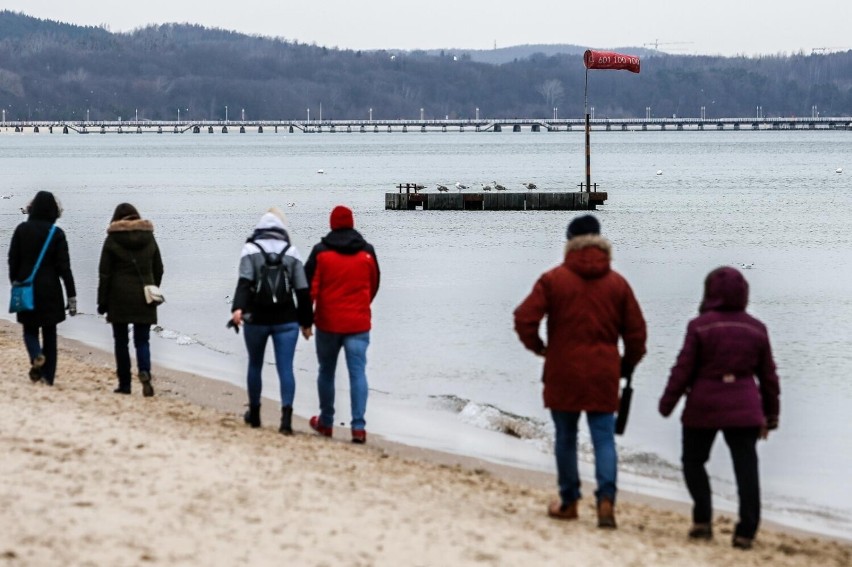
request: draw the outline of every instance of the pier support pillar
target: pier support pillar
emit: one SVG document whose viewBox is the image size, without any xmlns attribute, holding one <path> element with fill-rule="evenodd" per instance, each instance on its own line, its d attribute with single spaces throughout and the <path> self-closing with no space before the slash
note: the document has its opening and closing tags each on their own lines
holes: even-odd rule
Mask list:
<svg viewBox="0 0 852 567">
<path fill-rule="evenodd" d="M 39 128 L 38 126 L 34 126 L 33 131 L 35 133 L 39 133 Z"/>
<path fill-rule="evenodd" d="M 459 130 L 459 132 L 464 132 L 464 126 L 462 125 L 460 125 Z"/>
<path fill-rule="evenodd" d="M 359 129 L 359 130 L 361 133 L 365 133 L 366 131 L 365 126 L 363 125 L 361 125 Z"/>
<path fill-rule="evenodd" d="M 621 124 L 621 131 L 627 131 L 628 128 L 626 122 L 625 124 Z"/>
<path fill-rule="evenodd" d="M 69 130 L 67 126 L 63 126 L 63 134 L 68 134 L 69 132 Z M 16 126 L 16 132 L 17 130 L 18 132 L 17 128 Z"/>
<path fill-rule="evenodd" d="M 611 126 L 610 124 L 606 124 L 605 129 L 605 131 L 611 131 Z"/>
<path fill-rule="evenodd" d="M 740 130 L 740 125 L 739 123 L 735 123 L 733 129 L 736 130 Z"/>
<path fill-rule="evenodd" d="M 699 131 L 703 131 L 704 129 L 704 125 L 703 123 L 699 123 L 698 125 L 698 129 Z"/>
<path fill-rule="evenodd" d="M 200 127 L 197 125 L 196 124 L 193 128 L 193 133 L 196 134 L 200 133 Z"/>
<path fill-rule="evenodd" d="M 521 127 L 519 124 L 515 124 L 514 126 L 513 124 L 513 132 L 521 132 Z"/>
<path fill-rule="evenodd" d="M 209 134 L 213 134 L 214 132 L 214 130 L 212 126 L 209 126 L 208 128 L 208 132 Z"/>
<path fill-rule="evenodd" d="M 408 132 L 407 127 L 407 125 L 403 125 L 402 130 L 403 133 L 407 133 Z"/>
<path fill-rule="evenodd" d="M 158 134 L 162 134 L 163 133 L 162 126 L 158 126 L 157 132 Z M 102 126 L 102 133 L 106 132 L 105 131 Z"/>
<path fill-rule="evenodd" d="M 239 129 L 239 133 L 244 134 L 246 132 L 245 127 L 244 125 L 241 125 Z"/>
<path fill-rule="evenodd" d="M 642 131 L 647 131 L 647 125 L 648 124 L 644 123 L 642 125 Z"/>
<path fill-rule="evenodd" d="M 53 126 L 49 126 L 49 133 L 51 133 L 52 135 L 53 131 Z"/>
<path fill-rule="evenodd" d="M 228 133 L 228 129 L 227 126 L 223 126 L 222 128 L 222 132 L 223 134 L 227 134 Z"/>
<path fill-rule="evenodd" d="M 679 131 L 683 131 L 684 129 L 683 124 L 678 124 L 676 129 Z"/>
<path fill-rule="evenodd" d="M 392 129 L 390 125 L 388 125 L 387 128 L 387 132 L 390 133 L 392 132 Z"/>
<path fill-rule="evenodd" d="M 259 125 L 258 128 L 258 133 L 263 133 L 263 127 Z"/>
<path fill-rule="evenodd" d="M 379 132 L 378 125 L 375 125 L 374 128 L 374 133 L 378 133 Z"/>
<path fill-rule="evenodd" d="M 538 124 L 533 124 L 531 127 L 531 131 L 534 132 L 540 132 L 540 125 Z"/>
<path fill-rule="evenodd" d="M 502 132 L 502 126 L 499 124 L 495 124 L 493 128 L 493 131 L 496 132 Z"/>
<path fill-rule="evenodd" d="M 137 126 L 136 132 L 137 134 L 141 134 L 142 133 L 142 129 L 141 126 Z"/>
<path fill-rule="evenodd" d="M 719 130 L 724 130 L 724 124 L 722 123 L 717 123 L 716 127 L 718 131 Z"/>
</svg>

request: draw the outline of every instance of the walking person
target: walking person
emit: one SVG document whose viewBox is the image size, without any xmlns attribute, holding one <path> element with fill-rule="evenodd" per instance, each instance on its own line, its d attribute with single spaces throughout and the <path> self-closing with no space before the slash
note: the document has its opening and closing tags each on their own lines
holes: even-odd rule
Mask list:
<svg viewBox="0 0 852 567">
<path fill-rule="evenodd" d="M 299 251 L 291 242 L 285 226 L 285 215 L 278 209 L 273 207 L 261 217 L 252 235 L 243 246 L 239 266 L 239 278 L 232 305 L 231 326 L 238 330 L 242 324 L 248 356 L 247 384 L 249 407 L 243 418 L 253 429 L 261 426 L 262 367 L 268 339 L 272 338 L 281 399 L 281 418 L 279 432 L 286 435 L 292 435 L 292 415 L 296 384 L 293 366 L 296 345 L 300 328 L 305 340 L 312 336 L 313 315 L 308 283 Z"/>
<path fill-rule="evenodd" d="M 379 290 L 380 270 L 374 249 L 355 228 L 352 210 L 344 206 L 335 206 L 330 215 L 330 232 L 314 247 L 306 264 L 306 271 L 311 288 L 311 296 L 315 304 L 316 348 L 319 368 L 317 381 L 320 413 L 310 419 L 310 425 L 319 435 L 332 437 L 335 409 L 335 373 L 340 349 L 344 350 L 350 380 L 351 430 L 352 443 L 366 443 L 366 424 L 365 417 L 368 395 L 368 385 L 366 373 L 366 352 L 369 344 L 371 325 L 371 303 Z"/>
<path fill-rule="evenodd" d="M 667 385 L 659 403 L 659 412 L 666 417 L 671 414 L 681 396 L 687 396 L 682 418 L 682 459 L 684 478 L 693 501 L 693 525 L 687 534 L 693 539 L 712 539 L 712 503 L 711 488 L 705 466 L 717 433 L 721 431 L 731 453 L 739 496 L 739 520 L 735 528 L 732 544 L 735 548 L 751 549 L 760 521 L 760 498 L 757 441 L 768 437 L 768 431 L 777 429 L 779 416 L 779 381 L 765 324 L 745 312 L 748 300 L 748 283 L 739 271 L 731 267 L 721 267 L 711 272 L 706 278 L 698 317 L 688 323 L 684 344 L 671 371 Z"/>
<path fill-rule="evenodd" d="M 555 451 L 560 499 L 549 504 L 548 515 L 556 519 L 571 520 L 578 518 L 577 503 L 581 496 L 577 457 L 577 433 L 580 414 L 585 412 L 594 448 L 597 488 L 596 492 L 598 527 L 616 528 L 614 507 L 617 489 L 617 456 L 615 444 L 615 413 L 619 405 L 619 378 L 630 376 L 645 352 L 646 326 L 638 303 L 628 282 L 611 268 L 611 244 L 600 235 L 600 224 L 593 215 L 574 218 L 568 226 L 564 263 L 541 275 L 530 294 L 514 311 L 515 330 L 524 346 L 543 358 L 544 406 L 550 409 L 555 428 Z M 547 345 L 538 333 L 542 318 L 547 318 Z M 624 355 L 619 355 L 618 344 L 620 336 L 624 344 Z"/>
<path fill-rule="evenodd" d="M 147 301 L 144 289 L 146 285 L 160 286 L 164 272 L 160 251 L 154 236 L 154 226 L 152 222 L 141 217 L 137 209 L 130 203 L 121 203 L 116 208 L 108 227 L 99 262 L 99 280 L 97 294 L 97 312 L 104 315 L 112 327 L 118 384 L 115 393 L 129 395 L 131 391 L 131 363 L 129 347 L 129 325 L 133 326 L 133 340 L 139 379 L 144 397 L 152 397 L 154 393 L 151 371 L 150 328 L 157 323 L 157 303 Z"/>
<path fill-rule="evenodd" d="M 65 320 L 66 303 L 63 296 L 63 284 L 67 301 L 68 314 L 73 317 L 77 312 L 76 290 L 70 262 L 68 246 L 64 231 L 55 224 L 62 212 L 61 206 L 52 193 L 45 191 L 38 191 L 28 208 L 28 220 L 18 225 L 13 233 L 8 254 L 9 277 L 11 282 L 24 282 L 35 271 L 33 282 L 34 306 L 32 310 L 17 312 L 17 320 L 23 327 L 23 339 L 31 364 L 29 376 L 32 381 L 53 386 L 57 365 L 57 325 Z M 36 266 L 40 257 L 42 262 Z"/>
</svg>

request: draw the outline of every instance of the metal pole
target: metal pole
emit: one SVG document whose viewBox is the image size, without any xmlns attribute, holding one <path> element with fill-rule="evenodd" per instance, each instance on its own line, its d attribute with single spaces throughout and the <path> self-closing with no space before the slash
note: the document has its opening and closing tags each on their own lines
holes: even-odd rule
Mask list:
<svg viewBox="0 0 852 567">
<path fill-rule="evenodd" d="M 590 148 L 590 115 L 588 111 L 588 69 L 586 69 L 585 76 L 584 102 L 585 120 L 585 155 L 586 193 L 590 192 L 591 184 Z"/>
</svg>

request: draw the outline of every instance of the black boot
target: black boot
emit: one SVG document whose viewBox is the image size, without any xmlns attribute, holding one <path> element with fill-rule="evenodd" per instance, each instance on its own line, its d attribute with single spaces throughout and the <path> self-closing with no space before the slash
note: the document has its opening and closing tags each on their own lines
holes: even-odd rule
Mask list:
<svg viewBox="0 0 852 567">
<path fill-rule="evenodd" d="M 285 435 L 293 435 L 292 422 L 292 414 L 293 410 L 291 406 L 287 406 L 281 408 L 281 421 L 279 429 L 279 432 Z"/>
<path fill-rule="evenodd" d="M 260 404 L 256 405 L 250 405 L 249 410 L 245 412 L 244 417 L 245 423 L 249 425 L 253 428 L 257 428 L 261 427 L 260 410 Z"/>
</svg>

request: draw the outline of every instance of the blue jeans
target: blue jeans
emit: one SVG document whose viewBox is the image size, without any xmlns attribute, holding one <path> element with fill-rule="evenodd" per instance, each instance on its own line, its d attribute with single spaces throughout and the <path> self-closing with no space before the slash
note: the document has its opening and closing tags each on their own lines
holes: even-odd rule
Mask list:
<svg viewBox="0 0 852 567">
<path fill-rule="evenodd" d="M 316 329 L 316 348 L 319 367 L 318 378 L 318 392 L 320 404 L 319 423 L 326 427 L 332 427 L 334 422 L 335 382 L 335 373 L 339 352 L 342 346 L 344 351 L 350 380 L 350 397 L 352 420 L 350 425 L 352 430 L 364 430 L 366 423 L 364 419 L 368 395 L 368 384 L 366 374 L 366 353 L 369 343 L 369 332 L 349 334 L 329 333 Z"/>
<path fill-rule="evenodd" d="M 248 354 L 248 363 L 247 384 L 249 400 L 249 404 L 255 406 L 261 404 L 262 380 L 262 371 L 267 341 L 271 335 L 272 340 L 279 383 L 282 408 L 292 406 L 295 394 L 295 378 L 293 368 L 294 355 L 299 333 L 299 325 L 295 322 L 279 324 L 267 325 L 247 323 L 243 326 L 244 330 L 244 337 Z"/>
<path fill-rule="evenodd" d="M 551 414 L 555 425 L 555 454 L 557 466 L 560 495 L 563 504 L 569 504 L 581 498 L 577 456 L 577 437 L 579 412 L 568 412 L 551 410 Z M 605 497 L 615 503 L 617 474 L 617 456 L 614 437 L 615 417 L 613 413 L 586 412 L 587 422 L 590 430 L 595 456 L 595 469 L 597 488 L 595 495 L 598 502 Z"/>
<path fill-rule="evenodd" d="M 41 370 L 42 379 L 49 384 L 53 384 L 54 380 L 57 363 L 57 330 L 56 325 L 34 326 L 24 325 L 23 330 L 23 339 L 31 362 L 40 354 L 45 355 L 45 363 Z M 43 346 L 38 336 L 40 328 L 43 341 Z"/>
<path fill-rule="evenodd" d="M 131 365 L 129 349 L 129 325 L 125 323 L 113 323 L 114 351 L 116 363 L 116 372 L 119 382 L 119 387 L 129 390 L 131 386 Z M 150 343 L 150 324 L 133 324 L 133 339 L 136 356 L 138 371 L 150 372 L 151 368 Z"/>
</svg>

